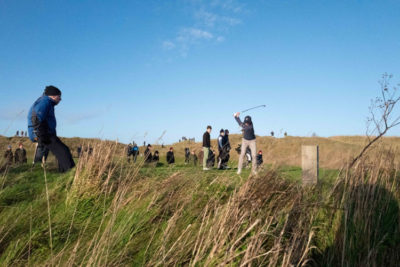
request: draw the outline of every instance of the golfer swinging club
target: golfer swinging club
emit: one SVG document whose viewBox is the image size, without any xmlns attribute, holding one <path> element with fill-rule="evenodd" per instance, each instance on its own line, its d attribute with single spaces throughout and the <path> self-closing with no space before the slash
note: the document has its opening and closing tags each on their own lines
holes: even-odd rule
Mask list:
<svg viewBox="0 0 400 267">
<path fill-rule="evenodd" d="M 257 168 L 256 157 L 256 150 L 257 152 L 256 143 L 256 138 L 254 133 L 254 129 L 251 117 L 250 116 L 246 116 L 244 120 L 244 124 L 239 118 L 240 112 L 238 112 L 234 114 L 235 119 L 238 123 L 241 128 L 242 126 L 243 134 L 241 152 L 239 160 L 238 170 L 237 174 L 241 175 L 241 172 L 243 164 L 243 159 L 246 153 L 247 146 L 248 147 L 250 147 L 252 155 L 252 174 L 256 175 L 257 174 L 256 170 Z"/>
</svg>

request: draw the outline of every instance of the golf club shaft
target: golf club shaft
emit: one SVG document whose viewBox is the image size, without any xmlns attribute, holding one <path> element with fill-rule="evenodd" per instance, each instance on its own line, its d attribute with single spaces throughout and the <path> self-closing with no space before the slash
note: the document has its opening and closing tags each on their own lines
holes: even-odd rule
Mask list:
<svg viewBox="0 0 400 267">
<path fill-rule="evenodd" d="M 262 105 L 255 107 L 242 111 L 241 113 L 247 112 L 247 111 L 255 109 L 262 107 L 266 107 L 266 105 Z M 237 113 L 232 114 L 235 116 L 236 114 Z"/>
</svg>

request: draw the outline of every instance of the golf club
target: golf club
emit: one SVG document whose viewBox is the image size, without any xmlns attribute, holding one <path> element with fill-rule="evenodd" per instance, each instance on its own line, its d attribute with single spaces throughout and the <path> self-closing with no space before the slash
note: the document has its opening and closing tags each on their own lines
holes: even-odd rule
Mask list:
<svg viewBox="0 0 400 267">
<path fill-rule="evenodd" d="M 240 113 L 242 113 L 246 112 L 250 110 L 256 109 L 262 107 L 266 107 L 266 105 L 262 105 L 248 109 L 245 110 Z M 234 116 L 237 114 L 235 113 L 232 115 Z"/>
</svg>

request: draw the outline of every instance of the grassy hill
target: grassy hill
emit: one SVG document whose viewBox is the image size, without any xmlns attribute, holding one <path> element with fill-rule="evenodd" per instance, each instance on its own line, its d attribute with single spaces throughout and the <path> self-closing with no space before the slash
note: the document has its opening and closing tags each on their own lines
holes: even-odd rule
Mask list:
<svg viewBox="0 0 400 267">
<path fill-rule="evenodd" d="M 365 141 L 363 137 L 302 138 L 298 137 L 277 138 L 257 137 L 258 146 L 263 150 L 266 164 L 257 176 L 250 176 L 248 169 L 239 177 L 234 170 L 202 172 L 201 168 L 182 164 L 184 148 L 199 149 L 201 144 L 184 142 L 173 144 L 179 162 L 173 166 L 166 166 L 164 156 L 167 150 L 157 146 L 152 150 L 159 150 L 163 160 L 157 165 L 146 165 L 140 160 L 135 164 L 126 164 L 124 146 L 115 142 L 74 138 L 62 140 L 74 150 L 79 142 L 94 147 L 93 155 L 76 159 L 77 167 L 65 174 L 58 174 L 54 162 L 50 161 L 44 170 L 38 164 L 31 173 L 28 165 L 15 166 L 0 173 L 0 265 L 5 266 L 251 266 L 397 266 L 400 261 L 400 191 L 397 164 L 387 164 L 398 160 L 397 152 L 389 153 L 390 148 L 397 148 L 400 138 L 385 138 L 374 147 L 355 169 L 346 169 L 344 163 L 361 150 Z M 304 188 L 299 181 L 301 145 L 319 144 L 321 157 L 321 175 L 319 184 Z M 34 147 L 27 139 L 0 137 L 0 145 L 4 147 L 9 144 L 14 146 L 22 140 L 32 155 Z M 240 140 L 240 136 L 232 135 L 231 142 L 234 148 Z M 232 151 L 232 168 L 236 165 L 237 155 Z M 217 140 L 211 140 L 215 148 Z"/>
</svg>

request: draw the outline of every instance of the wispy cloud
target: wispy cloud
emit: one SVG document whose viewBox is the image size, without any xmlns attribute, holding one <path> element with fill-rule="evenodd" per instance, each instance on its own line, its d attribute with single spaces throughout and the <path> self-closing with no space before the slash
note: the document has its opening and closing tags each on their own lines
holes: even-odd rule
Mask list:
<svg viewBox="0 0 400 267">
<path fill-rule="evenodd" d="M 166 50 L 171 50 L 175 48 L 176 46 L 173 42 L 169 41 L 164 41 L 162 45 L 163 49 Z"/>
<path fill-rule="evenodd" d="M 162 42 L 162 46 L 163 50 L 170 50 L 177 49 L 182 57 L 186 57 L 192 46 L 197 45 L 205 45 L 214 40 L 211 44 L 217 44 L 222 43 L 226 40 L 223 35 L 227 34 L 230 28 L 242 23 L 242 20 L 238 16 L 243 13 L 245 5 L 239 3 L 235 0 L 191 0 L 189 6 L 193 13 L 193 22 L 191 26 L 183 26 L 176 32 L 176 36 Z"/>
</svg>

